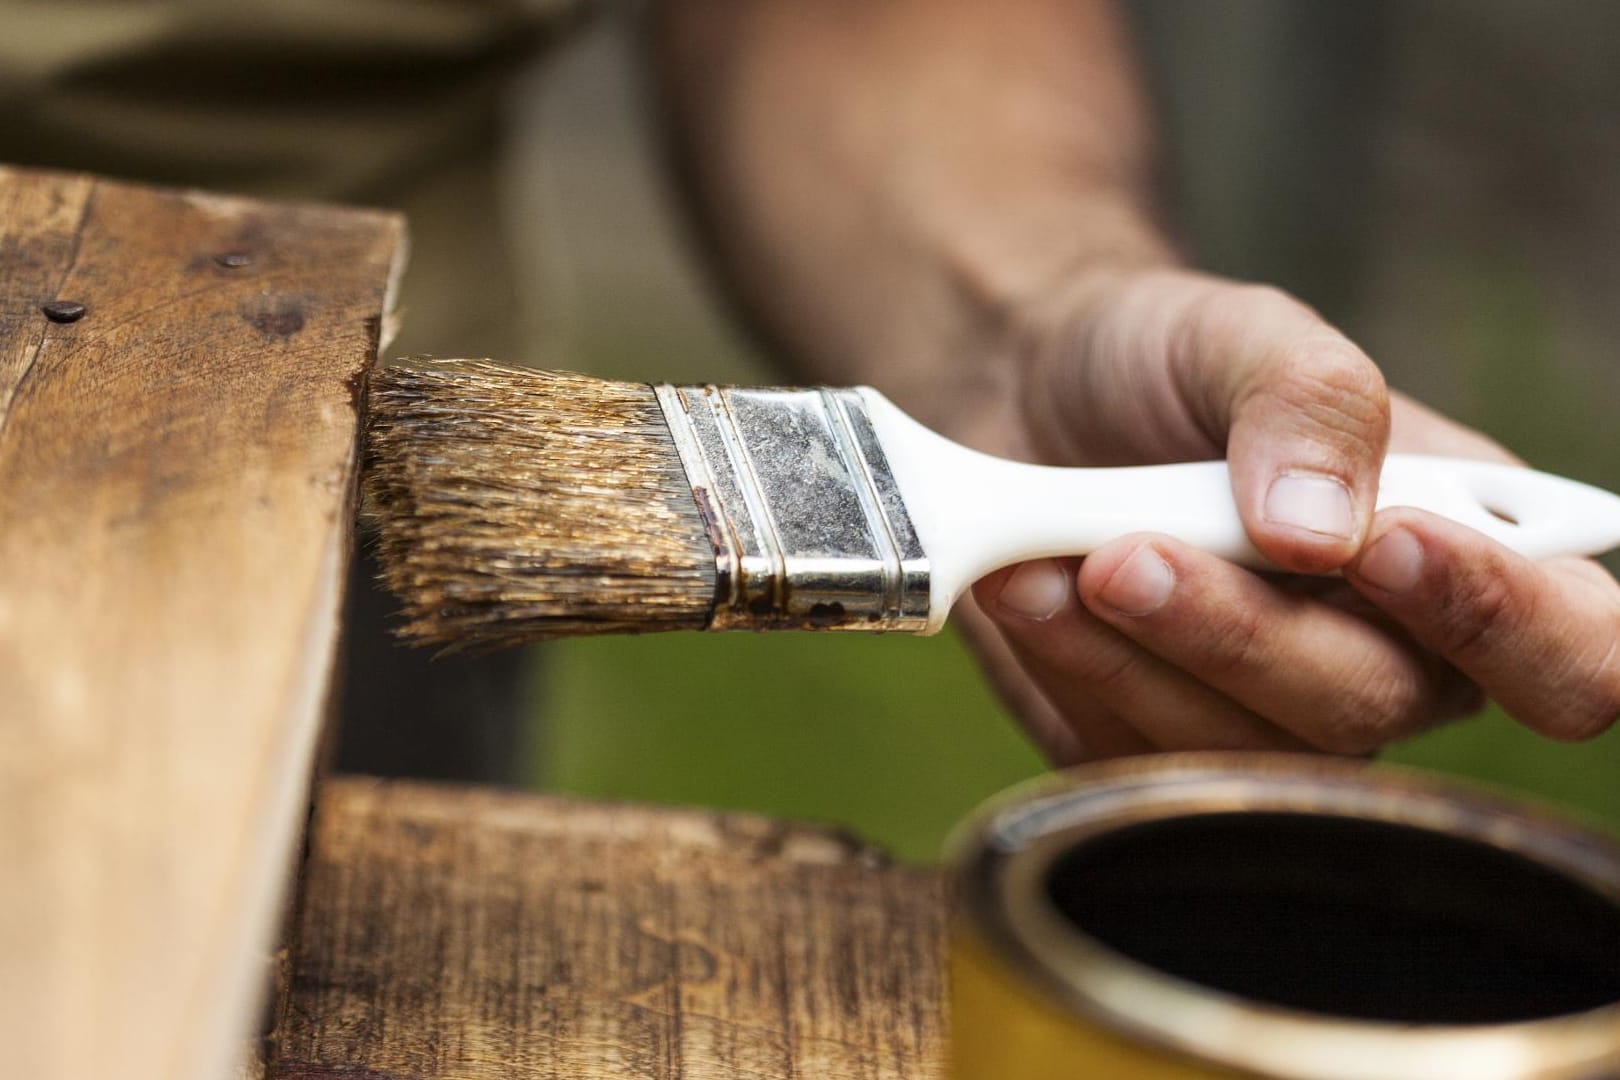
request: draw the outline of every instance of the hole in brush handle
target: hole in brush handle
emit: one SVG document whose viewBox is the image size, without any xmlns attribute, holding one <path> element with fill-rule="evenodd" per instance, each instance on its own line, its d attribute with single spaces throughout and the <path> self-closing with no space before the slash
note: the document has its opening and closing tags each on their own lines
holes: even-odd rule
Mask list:
<svg viewBox="0 0 1620 1080">
<path fill-rule="evenodd" d="M 1436 513 L 1482 533 L 1521 554 L 1535 559 L 1598 554 L 1620 543 L 1620 497 L 1576 481 L 1513 464 L 1412 455 L 1391 455 L 1385 465 L 1378 507 L 1410 506 Z"/>
</svg>

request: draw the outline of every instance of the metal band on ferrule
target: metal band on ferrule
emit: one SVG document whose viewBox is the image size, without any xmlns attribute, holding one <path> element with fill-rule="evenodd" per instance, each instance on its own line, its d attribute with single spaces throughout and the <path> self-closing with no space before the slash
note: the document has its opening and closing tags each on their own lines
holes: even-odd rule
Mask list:
<svg viewBox="0 0 1620 1080">
<path fill-rule="evenodd" d="M 860 392 L 846 389 L 768 389 L 659 385 L 654 388 L 716 552 L 716 601 L 710 629 L 801 628 L 920 632 L 928 628 L 929 568 Z"/>
</svg>

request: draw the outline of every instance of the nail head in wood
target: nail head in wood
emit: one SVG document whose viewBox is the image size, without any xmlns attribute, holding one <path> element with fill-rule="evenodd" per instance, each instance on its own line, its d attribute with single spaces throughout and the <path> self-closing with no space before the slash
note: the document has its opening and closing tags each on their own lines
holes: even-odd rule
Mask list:
<svg viewBox="0 0 1620 1080">
<path fill-rule="evenodd" d="M 246 267 L 252 264 L 253 260 L 252 256 L 246 252 L 240 251 L 227 251 L 216 254 L 213 258 L 215 263 L 224 268 L 231 269 L 237 269 Z"/>
<path fill-rule="evenodd" d="M 87 313 L 87 307 L 82 303 L 71 301 L 51 301 L 40 304 L 40 310 L 52 322 L 64 324 L 78 321 Z"/>
</svg>

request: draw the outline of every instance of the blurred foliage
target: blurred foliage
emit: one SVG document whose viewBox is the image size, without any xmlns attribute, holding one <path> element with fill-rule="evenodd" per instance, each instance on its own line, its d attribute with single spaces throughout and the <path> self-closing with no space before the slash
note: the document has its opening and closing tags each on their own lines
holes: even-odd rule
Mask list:
<svg viewBox="0 0 1620 1080">
<path fill-rule="evenodd" d="M 906 859 L 937 859 L 946 831 L 976 803 L 996 790 L 1041 771 L 1042 763 L 1009 722 L 1005 722 L 966 650 L 952 634 L 926 639 L 906 636 L 733 633 L 587 639 L 548 645 L 546 658 L 557 677 L 545 699 L 536 770 L 547 786 L 580 794 L 716 806 L 843 824 Z"/>
<path fill-rule="evenodd" d="M 1583 817 L 1614 832 L 1620 832 L 1620 727 L 1591 742 L 1579 744 L 1557 742 L 1528 730 L 1493 706 L 1481 717 L 1432 732 L 1393 749 L 1387 756 L 1389 760 L 1476 779 L 1530 797 Z"/>
<path fill-rule="evenodd" d="M 837 823 L 911 861 L 936 860 L 952 825 L 983 798 L 1041 770 L 1043 764 L 990 696 L 965 648 L 951 635 L 933 639 L 839 635 L 672 635 L 568 641 L 546 647 L 547 685 L 535 777 L 547 788 L 591 796 L 706 805 Z M 1387 760 L 1473 778 L 1542 800 L 1620 830 L 1620 728 L 1584 745 L 1555 742 L 1524 728 L 1493 707 L 1483 717 L 1442 728 L 1392 749 Z"/>
</svg>

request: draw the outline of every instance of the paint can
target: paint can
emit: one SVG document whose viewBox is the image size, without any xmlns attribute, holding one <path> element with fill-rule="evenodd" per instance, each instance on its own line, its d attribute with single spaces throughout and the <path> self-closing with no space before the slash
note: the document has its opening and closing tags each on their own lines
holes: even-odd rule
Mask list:
<svg viewBox="0 0 1620 1080">
<path fill-rule="evenodd" d="M 1620 845 L 1604 835 L 1519 801 L 1409 770 L 1290 755 L 1191 754 L 1127 760 L 1058 773 L 994 801 L 958 833 L 951 951 L 953 1080 L 1206 1080 L 1249 1076 L 1293 1080 L 1594 1080 L 1620 1077 Z"/>
</svg>

